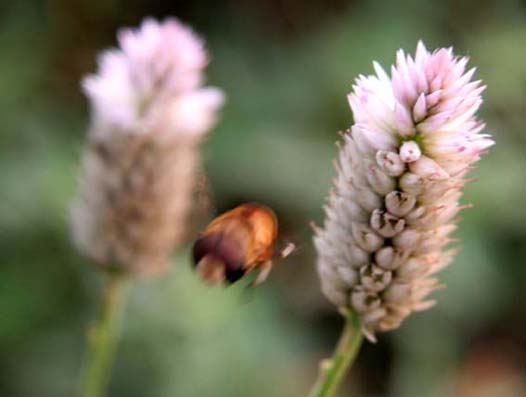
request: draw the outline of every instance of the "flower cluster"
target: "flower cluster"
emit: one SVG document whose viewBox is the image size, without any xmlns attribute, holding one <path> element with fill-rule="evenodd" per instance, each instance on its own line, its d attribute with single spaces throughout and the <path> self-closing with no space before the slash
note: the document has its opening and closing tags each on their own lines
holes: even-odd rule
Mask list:
<svg viewBox="0 0 526 397">
<path fill-rule="evenodd" d="M 482 102 L 481 94 L 485 87 L 478 81 L 471 81 L 475 69 L 466 70 L 467 58 L 455 57 L 451 48 L 429 52 L 420 41 L 414 58 L 400 50 L 390 76 L 375 62 L 376 76 L 359 76 L 348 99 L 356 122 L 343 137 L 334 187 L 325 209 L 326 216 L 324 228 L 316 228 L 315 243 L 318 253 L 318 269 L 324 294 L 339 308 L 353 310 L 361 314 L 364 334 L 373 341 L 375 332 L 395 329 L 411 312 L 427 309 L 435 303 L 427 296 L 441 285 L 434 274 L 449 264 L 456 250 L 445 247 L 454 240 L 448 236 L 456 229 L 456 215 L 463 206 L 459 205 L 462 188 L 467 181 L 466 176 L 479 157 L 493 142 L 488 135 L 480 134 L 485 125 L 474 116 Z"/>
<path fill-rule="evenodd" d="M 173 18 L 160 22 L 147 18 L 138 29 L 123 29 L 118 34 L 119 49 L 107 50 L 100 55 L 97 74 L 86 77 L 83 82 L 83 89 L 90 102 L 92 112 L 90 129 L 83 157 L 79 196 L 73 204 L 71 213 L 73 236 L 79 250 L 103 267 L 114 267 L 126 271 L 151 273 L 164 268 L 168 254 L 184 233 L 185 220 L 191 205 L 196 171 L 199 166 L 198 144 L 216 121 L 217 110 L 223 101 L 223 93 L 216 88 L 202 87 L 203 70 L 208 61 L 202 41 L 186 26 Z"/>
</svg>

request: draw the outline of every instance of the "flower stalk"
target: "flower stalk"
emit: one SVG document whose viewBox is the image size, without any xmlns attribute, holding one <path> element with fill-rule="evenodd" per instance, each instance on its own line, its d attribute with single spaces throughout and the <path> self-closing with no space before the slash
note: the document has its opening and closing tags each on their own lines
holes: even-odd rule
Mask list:
<svg viewBox="0 0 526 397">
<path fill-rule="evenodd" d="M 330 397 L 334 395 L 348 370 L 354 362 L 358 354 L 363 340 L 363 336 L 361 329 L 360 319 L 356 312 L 350 311 L 346 316 L 346 321 L 338 343 L 332 357 L 321 362 L 318 378 L 308 397 Z"/>
<path fill-rule="evenodd" d="M 99 312 L 95 321 L 88 331 L 87 336 L 87 340 L 88 344 L 85 365 L 82 376 L 81 390 L 81 397 L 102 397 L 107 385 L 120 333 L 120 326 L 125 306 L 129 281 L 127 277 L 120 274 L 110 274 L 105 276 L 102 299 L 100 303 Z"/>
</svg>

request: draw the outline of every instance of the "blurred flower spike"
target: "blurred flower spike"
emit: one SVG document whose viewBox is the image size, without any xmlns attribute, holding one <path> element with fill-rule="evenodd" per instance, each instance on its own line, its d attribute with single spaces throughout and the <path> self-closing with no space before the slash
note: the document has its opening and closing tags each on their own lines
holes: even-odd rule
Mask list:
<svg viewBox="0 0 526 397">
<path fill-rule="evenodd" d="M 344 311 L 351 310 L 360 315 L 363 334 L 373 342 L 377 331 L 396 329 L 410 313 L 430 308 L 435 302 L 427 297 L 440 286 L 439 280 L 432 276 L 451 262 L 456 249 L 445 247 L 454 240 L 449 236 L 457 227 L 457 214 L 462 207 L 459 203 L 463 186 L 470 180 L 465 177 L 488 147 L 494 143 L 488 135 L 481 133 L 485 125 L 474 116 L 482 102 L 481 94 L 485 88 L 480 81 L 471 81 L 476 69 L 466 70 L 467 58 L 454 56 L 452 49 L 439 49 L 431 53 L 419 41 L 414 58 L 399 50 L 390 76 L 375 62 L 376 75 L 358 77 L 348 98 L 354 117 L 354 125 L 343 136 L 334 186 L 325 208 L 326 218 L 323 228 L 316 228 L 315 243 L 318 253 L 317 266 L 323 291 L 329 300 Z"/>
<path fill-rule="evenodd" d="M 72 233 L 78 250 L 104 268 L 141 273 L 155 273 L 165 268 L 170 250 L 181 240 L 192 201 L 192 195 L 200 162 L 199 145 L 205 135 L 215 125 L 218 109 L 224 101 L 222 92 L 218 88 L 202 87 L 203 71 L 208 62 L 208 57 L 201 40 L 191 29 L 173 18 L 160 22 L 147 17 L 138 29 L 124 29 L 118 32 L 119 49 L 106 50 L 100 55 L 97 74 L 87 76 L 81 84 L 91 106 L 91 123 L 83 156 L 79 193 L 71 208 Z"/>
</svg>

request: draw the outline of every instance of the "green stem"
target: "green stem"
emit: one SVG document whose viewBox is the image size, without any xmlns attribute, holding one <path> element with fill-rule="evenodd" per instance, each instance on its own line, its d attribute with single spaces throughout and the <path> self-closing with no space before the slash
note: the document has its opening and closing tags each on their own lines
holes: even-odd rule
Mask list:
<svg viewBox="0 0 526 397">
<path fill-rule="evenodd" d="M 359 316 L 355 312 L 350 312 L 347 316 L 344 328 L 341 335 L 337 346 L 331 358 L 320 362 L 320 371 L 316 382 L 309 396 L 312 397 L 332 397 L 343 379 L 348 369 L 354 361 L 360 348 L 363 338 Z"/>
<path fill-rule="evenodd" d="M 88 344 L 85 365 L 82 377 L 82 385 L 81 397 L 104 397 L 106 388 L 119 334 L 120 323 L 126 299 L 127 279 L 123 275 L 106 275 L 102 299 L 97 317 L 94 324 L 88 329 L 87 340 Z"/>
</svg>

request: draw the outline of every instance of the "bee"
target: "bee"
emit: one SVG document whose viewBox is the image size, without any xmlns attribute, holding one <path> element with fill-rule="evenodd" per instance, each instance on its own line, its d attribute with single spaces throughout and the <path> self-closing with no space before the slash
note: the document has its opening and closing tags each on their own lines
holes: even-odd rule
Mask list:
<svg viewBox="0 0 526 397">
<path fill-rule="evenodd" d="M 251 285 L 258 285 L 267 278 L 272 268 L 272 259 L 276 256 L 275 248 L 278 231 L 278 220 L 272 209 L 263 205 L 255 203 L 241 205 L 215 218 L 204 230 L 199 236 L 193 246 L 193 258 L 196 271 L 207 284 L 233 283 L 241 278 L 246 274 L 254 270 L 259 271 Z M 282 257 L 288 256 L 294 249 L 294 245 L 290 242 L 278 255 Z"/>
</svg>

